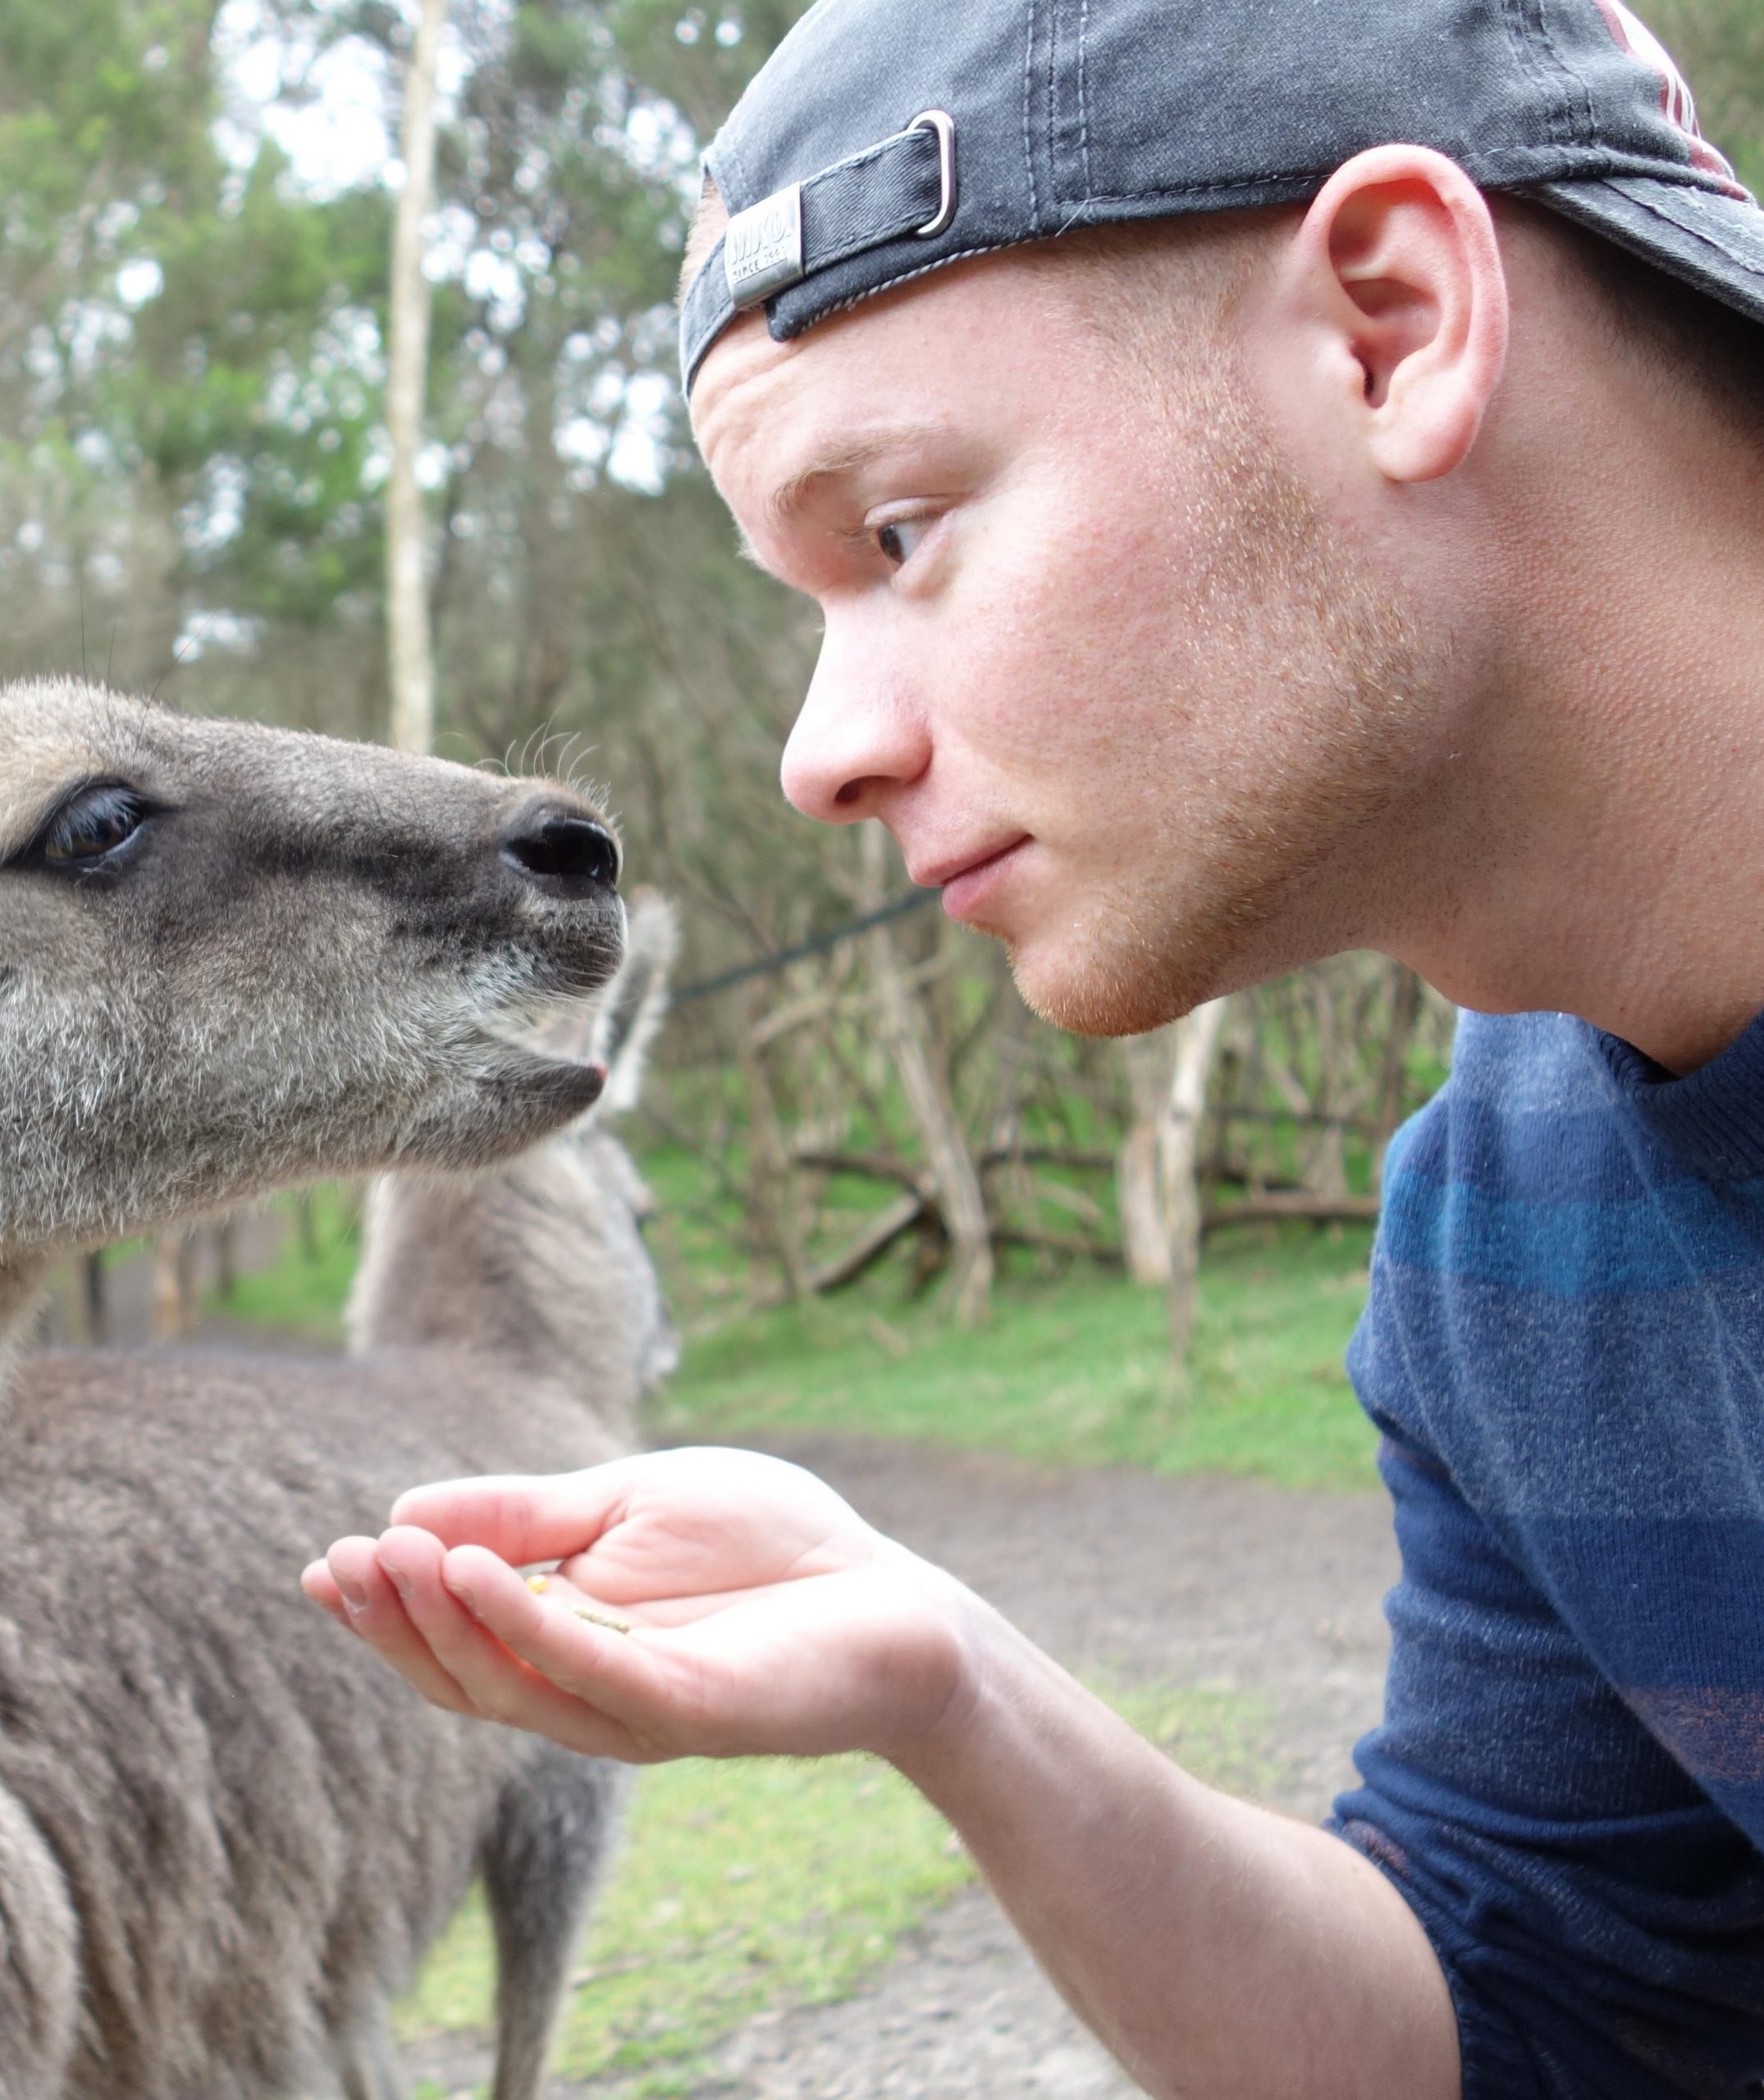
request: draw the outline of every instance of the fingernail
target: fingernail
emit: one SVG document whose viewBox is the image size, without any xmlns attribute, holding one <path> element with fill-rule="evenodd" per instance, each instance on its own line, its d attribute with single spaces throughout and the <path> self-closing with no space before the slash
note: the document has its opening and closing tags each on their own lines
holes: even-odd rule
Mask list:
<svg viewBox="0 0 1764 2100">
<path fill-rule="evenodd" d="M 412 1592 L 412 1584 L 408 1575 L 395 1567 L 382 1563 L 384 1571 L 401 1599 L 408 1600 Z"/>
<path fill-rule="evenodd" d="M 478 1599 L 475 1591 L 468 1584 L 444 1574 L 444 1580 L 450 1593 L 468 1609 L 476 1615 Z"/>
<path fill-rule="evenodd" d="M 346 1580 L 340 1577 L 334 1577 L 346 1608 L 352 1614 L 359 1613 L 366 1608 L 368 1599 L 364 1590 L 353 1580 Z"/>
</svg>

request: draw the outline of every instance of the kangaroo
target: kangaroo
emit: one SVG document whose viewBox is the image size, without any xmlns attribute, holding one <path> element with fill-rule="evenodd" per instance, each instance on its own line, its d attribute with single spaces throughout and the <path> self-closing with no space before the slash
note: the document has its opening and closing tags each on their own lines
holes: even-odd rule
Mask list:
<svg viewBox="0 0 1764 2100">
<path fill-rule="evenodd" d="M 298 1594 L 299 1567 L 332 1536 L 377 1526 L 397 1491 L 425 1477 L 592 1463 L 629 1447 L 638 1397 L 671 1363 L 673 1341 L 638 1229 L 647 1198 L 629 1159 L 589 1110 L 628 1102 L 660 1002 L 673 936 L 665 907 L 635 910 L 627 966 L 616 839 L 601 811 L 573 790 L 244 724 L 197 720 L 78 682 L 0 687 L 0 2096 L 12 2100 L 390 2100 L 404 2091 L 387 2009 L 480 1873 L 500 1956 L 496 2100 L 537 2100 L 580 1924 L 615 1819 L 612 1769 L 430 1709 Z M 18 1354 L 47 1269 L 60 1256 L 319 1175 L 379 1171 L 351 1315 L 352 1358 Z"/>
</svg>

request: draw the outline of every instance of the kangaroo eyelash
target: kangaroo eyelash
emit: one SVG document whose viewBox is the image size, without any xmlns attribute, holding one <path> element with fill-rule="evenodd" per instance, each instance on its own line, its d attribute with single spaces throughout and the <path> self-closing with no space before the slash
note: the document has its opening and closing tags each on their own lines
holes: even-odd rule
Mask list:
<svg viewBox="0 0 1764 2100">
<path fill-rule="evenodd" d="M 148 798 L 125 783 L 116 782 L 89 783 L 66 797 L 12 861 L 59 871 L 81 873 L 96 868 L 130 842 L 157 810 Z"/>
</svg>

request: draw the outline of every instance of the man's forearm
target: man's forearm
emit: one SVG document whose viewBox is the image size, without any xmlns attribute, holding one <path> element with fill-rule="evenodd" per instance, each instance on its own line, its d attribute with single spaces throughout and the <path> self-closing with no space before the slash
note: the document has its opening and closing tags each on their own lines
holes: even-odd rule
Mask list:
<svg viewBox="0 0 1764 2100">
<path fill-rule="evenodd" d="M 976 1686 L 934 1737 L 896 1761 L 954 1824 L 1013 1920 L 1072 2005 L 1149 2093 L 1177 2100 L 1458 2100 L 1460 2082 L 1456 2022 L 1445 1979 L 1414 1915 L 1381 1873 L 1329 1834 L 1224 1796 L 1183 1774 L 985 1606 L 977 1607 Z"/>
</svg>

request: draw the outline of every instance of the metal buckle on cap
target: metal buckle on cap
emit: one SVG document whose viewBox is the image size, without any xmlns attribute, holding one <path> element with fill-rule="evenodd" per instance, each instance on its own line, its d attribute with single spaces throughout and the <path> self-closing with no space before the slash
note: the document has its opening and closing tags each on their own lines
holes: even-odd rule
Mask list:
<svg viewBox="0 0 1764 2100">
<path fill-rule="evenodd" d="M 914 230 L 916 237 L 928 240 L 948 230 L 955 215 L 958 199 L 956 158 L 956 126 L 953 116 L 939 108 L 923 112 L 906 127 L 907 132 L 929 129 L 936 139 L 939 153 L 939 208 L 933 219 Z"/>
<path fill-rule="evenodd" d="M 724 267 L 730 299 L 738 310 L 758 304 L 775 291 L 798 281 L 805 276 L 801 184 L 793 184 L 730 217 L 724 237 Z"/>
<path fill-rule="evenodd" d="M 737 311 L 760 304 L 777 291 L 799 281 L 808 274 L 803 229 L 802 183 L 783 188 L 730 217 L 723 238 L 723 265 L 729 299 Z M 924 131 L 934 137 L 938 155 L 939 206 L 932 219 L 909 230 L 919 239 L 933 239 L 952 224 L 958 203 L 955 121 L 947 112 L 934 108 L 922 112 L 881 148 L 810 178 L 814 185 L 866 171 L 883 149 Z M 894 226 L 883 225 L 868 244 L 893 235 Z M 827 259 L 818 256 L 816 268 Z"/>
</svg>

